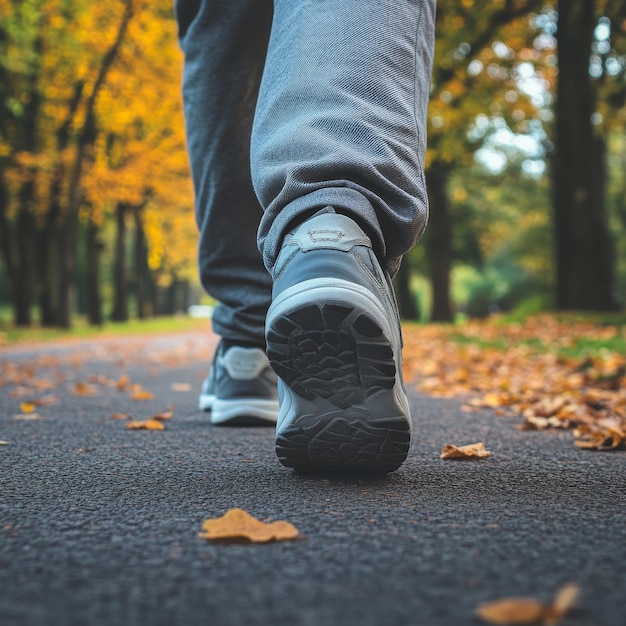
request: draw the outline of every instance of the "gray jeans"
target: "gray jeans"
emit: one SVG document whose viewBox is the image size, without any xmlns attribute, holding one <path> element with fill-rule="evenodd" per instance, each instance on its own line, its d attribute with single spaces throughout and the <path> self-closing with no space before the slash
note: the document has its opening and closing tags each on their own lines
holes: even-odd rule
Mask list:
<svg viewBox="0 0 626 626">
<path fill-rule="evenodd" d="M 189 152 L 196 195 L 196 215 L 200 232 L 199 265 L 203 287 L 220 302 L 213 317 L 213 329 L 227 340 L 263 343 L 264 319 L 270 301 L 272 268 L 289 226 L 327 205 L 354 218 L 370 234 L 379 258 L 393 276 L 402 257 L 416 242 L 425 228 L 428 211 L 423 172 L 426 132 L 426 115 L 433 50 L 435 0 L 176 0 L 180 41 L 185 57 L 183 91 Z"/>
</svg>

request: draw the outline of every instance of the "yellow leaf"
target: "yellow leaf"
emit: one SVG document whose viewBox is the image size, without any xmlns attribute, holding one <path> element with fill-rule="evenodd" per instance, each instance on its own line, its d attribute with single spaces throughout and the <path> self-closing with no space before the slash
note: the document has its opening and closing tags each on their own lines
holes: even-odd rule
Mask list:
<svg viewBox="0 0 626 626">
<path fill-rule="evenodd" d="M 486 603 L 479 606 L 476 611 L 476 615 L 484 621 L 489 623 L 503 626 L 525 624 L 530 624 L 542 621 L 548 608 L 538 600 L 531 598 L 506 598 Z"/>
<path fill-rule="evenodd" d="M 146 420 L 137 420 L 129 421 L 126 425 L 127 428 L 133 430 L 164 430 L 164 426 L 161 421 L 153 419 Z"/>
<path fill-rule="evenodd" d="M 288 540 L 295 539 L 299 534 L 298 530 L 291 523 L 284 521 L 278 521 L 267 524 L 262 522 L 242 509 L 235 508 L 227 511 L 225 515 L 219 518 L 205 520 L 202 526 L 202 532 L 198 533 L 201 538 L 219 541 L 229 541 L 246 540 L 253 543 L 262 543 L 272 541 Z"/>
<path fill-rule="evenodd" d="M 450 459 L 459 460 L 474 459 L 487 458 L 491 456 L 493 452 L 485 450 L 485 444 L 481 442 L 458 447 L 451 444 L 446 444 L 443 448 L 440 457 L 442 459 Z"/>
<path fill-rule="evenodd" d="M 20 410 L 25 414 L 33 413 L 35 411 L 36 407 L 35 403 L 31 402 L 21 402 L 20 405 Z"/>
</svg>

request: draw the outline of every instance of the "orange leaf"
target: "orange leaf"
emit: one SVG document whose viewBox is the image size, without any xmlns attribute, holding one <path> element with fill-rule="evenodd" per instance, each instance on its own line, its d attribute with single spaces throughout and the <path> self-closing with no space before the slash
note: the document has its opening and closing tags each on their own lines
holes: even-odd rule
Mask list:
<svg viewBox="0 0 626 626">
<path fill-rule="evenodd" d="M 485 444 L 481 442 L 458 447 L 451 444 L 446 444 L 443 448 L 439 458 L 444 459 L 448 459 L 461 460 L 486 458 L 491 456 L 493 452 L 485 450 Z"/>
<path fill-rule="evenodd" d="M 137 420 L 129 421 L 126 425 L 127 428 L 133 430 L 164 430 L 164 426 L 161 421 L 153 419 L 142 420 Z"/>
<path fill-rule="evenodd" d="M 130 415 L 126 413 L 117 412 L 110 415 L 110 419 L 119 420 L 129 419 Z"/>
<path fill-rule="evenodd" d="M 34 413 L 36 407 L 35 403 L 31 402 L 21 402 L 20 405 L 20 410 L 25 414 Z"/>
<path fill-rule="evenodd" d="M 80 382 L 76 382 L 73 388 L 73 395 L 78 396 L 92 396 L 97 395 L 96 390 L 90 385 L 86 383 Z"/>
<path fill-rule="evenodd" d="M 163 421 L 169 420 L 173 417 L 174 413 L 173 409 L 173 405 L 170 404 L 167 411 L 160 412 L 153 415 L 148 419 L 154 420 Z"/>
<path fill-rule="evenodd" d="M 544 604 L 537 600 L 532 598 L 507 598 L 486 603 L 479 606 L 476 611 L 476 615 L 487 623 L 505 626 L 509 625 L 530 624 L 542 621 L 548 609 Z"/>
<path fill-rule="evenodd" d="M 124 391 L 128 385 L 130 381 L 130 379 L 128 375 L 122 375 L 115 384 L 116 387 L 118 391 Z"/>
<path fill-rule="evenodd" d="M 142 389 L 132 392 L 130 396 L 131 398 L 132 399 L 137 401 L 142 400 L 149 400 L 154 398 L 154 394 L 145 390 Z"/>
<path fill-rule="evenodd" d="M 507 598 L 482 604 L 476 609 L 476 615 L 486 622 L 503 626 L 511 625 L 530 624 L 540 622 L 544 624 L 556 624 L 563 619 L 576 603 L 581 590 L 577 584 L 569 583 L 560 588 L 557 592 L 551 605 L 546 605 L 535 598 Z"/>
<path fill-rule="evenodd" d="M 229 541 L 246 540 L 253 543 L 262 543 L 272 541 L 288 540 L 295 539 L 299 534 L 298 530 L 291 524 L 285 521 L 278 521 L 267 524 L 262 522 L 242 509 L 234 508 L 227 511 L 223 517 L 205 520 L 202 526 L 202 532 L 198 533 L 201 538 L 219 541 Z"/>
</svg>

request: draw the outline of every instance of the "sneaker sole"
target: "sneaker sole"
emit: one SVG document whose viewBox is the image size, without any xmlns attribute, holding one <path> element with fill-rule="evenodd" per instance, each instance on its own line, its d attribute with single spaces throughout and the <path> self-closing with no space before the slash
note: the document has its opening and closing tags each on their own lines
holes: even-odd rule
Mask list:
<svg viewBox="0 0 626 626">
<path fill-rule="evenodd" d="M 286 293 L 273 304 L 268 314 L 267 329 L 268 357 L 274 370 L 287 387 L 284 392 L 279 428 L 276 441 L 276 452 L 282 464 L 301 472 L 388 473 L 398 468 L 406 458 L 410 447 L 411 425 L 408 407 L 396 363 L 390 330 L 384 310 L 366 289 L 350 283 L 338 287 L 339 281 L 322 285 L 317 279 L 302 284 L 296 292 Z"/>
</svg>

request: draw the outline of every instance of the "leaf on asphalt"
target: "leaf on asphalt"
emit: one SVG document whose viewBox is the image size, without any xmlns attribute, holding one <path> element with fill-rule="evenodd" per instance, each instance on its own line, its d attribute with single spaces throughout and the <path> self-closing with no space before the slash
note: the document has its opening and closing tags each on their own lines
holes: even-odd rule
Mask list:
<svg viewBox="0 0 626 626">
<path fill-rule="evenodd" d="M 20 410 L 25 414 L 34 413 L 36 409 L 36 407 L 35 403 L 31 402 L 21 402 L 19 406 L 20 406 Z"/>
<path fill-rule="evenodd" d="M 27 421 L 43 419 L 41 415 L 37 413 L 29 413 L 25 414 L 16 414 L 11 417 L 16 420 Z"/>
<path fill-rule="evenodd" d="M 244 541 L 252 543 L 261 543 L 294 539 L 299 535 L 299 531 L 291 523 L 284 521 L 277 521 L 270 523 L 265 523 L 254 517 L 241 508 L 229 509 L 221 518 L 208 519 L 203 522 L 202 530 L 199 534 L 200 538 L 218 541 Z"/>
<path fill-rule="evenodd" d="M 97 395 L 97 392 L 93 386 L 87 383 L 82 382 L 78 382 L 74 384 L 72 392 L 74 396 L 92 396 Z"/>
<path fill-rule="evenodd" d="M 9 442 L 8 441 L 0 440 L 0 446 L 4 446 L 9 445 Z"/>
<path fill-rule="evenodd" d="M 547 623 L 554 624 L 564 618 L 577 603 L 580 595 L 580 586 L 574 583 L 568 583 L 559 589 L 556 594 L 553 603 L 548 612 Z"/>
<path fill-rule="evenodd" d="M 174 414 L 173 406 L 171 403 L 166 411 L 159 412 L 151 416 L 149 419 L 154 420 L 162 421 L 166 421 L 171 420 Z"/>
<path fill-rule="evenodd" d="M 121 420 L 130 419 L 130 414 L 121 412 L 117 412 L 110 415 L 110 419 L 117 420 Z"/>
<path fill-rule="evenodd" d="M 139 384 L 133 384 L 129 389 L 130 398 L 137 401 L 145 400 L 149 400 L 154 398 L 154 394 L 146 390 Z"/>
<path fill-rule="evenodd" d="M 541 623 L 547 625 L 558 624 L 574 606 L 577 602 L 580 594 L 580 589 L 578 585 L 573 583 L 568 583 L 558 590 L 551 605 L 547 605 L 534 598 L 506 598 L 481 604 L 476 610 L 476 615 L 486 622 L 503 626 Z"/>
<path fill-rule="evenodd" d="M 123 375 L 115 382 L 115 386 L 118 391 L 125 391 L 128 386 L 130 382 L 130 377 L 127 375 Z"/>
<path fill-rule="evenodd" d="M 188 392 L 192 390 L 192 385 L 189 383 L 172 383 L 171 385 L 171 389 L 172 391 L 181 392 Z"/>
<path fill-rule="evenodd" d="M 137 420 L 129 421 L 126 425 L 127 428 L 133 430 L 164 430 L 165 427 L 161 421 L 154 419 L 149 419 L 145 420 Z"/>
<path fill-rule="evenodd" d="M 477 443 L 471 444 L 458 447 L 451 444 L 445 444 L 439 457 L 442 459 L 451 460 L 469 460 L 487 458 L 491 456 L 493 452 L 485 450 L 485 445 L 482 441 Z"/>
<path fill-rule="evenodd" d="M 476 610 L 476 615 L 485 622 L 504 626 L 511 625 L 531 624 L 535 623 L 542 622 L 545 615 L 547 607 L 540 601 L 532 598 L 506 598 L 482 604 Z"/>
<path fill-rule="evenodd" d="M 616 450 L 626 448 L 626 419 L 623 425 L 617 420 L 605 419 L 607 420 L 599 420 L 597 424 L 584 424 L 579 426 L 574 432 L 576 438 L 575 445 L 580 448 L 585 449 L 592 449 L 602 451 Z"/>
</svg>

